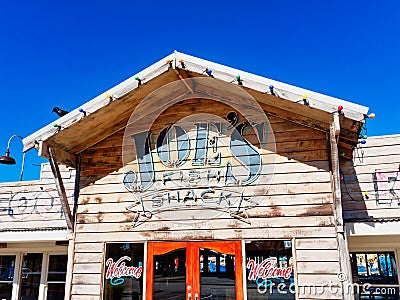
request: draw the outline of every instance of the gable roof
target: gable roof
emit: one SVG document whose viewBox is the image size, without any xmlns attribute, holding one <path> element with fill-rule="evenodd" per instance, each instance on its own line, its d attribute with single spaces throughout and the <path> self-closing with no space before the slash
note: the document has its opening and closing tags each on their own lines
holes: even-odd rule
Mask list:
<svg viewBox="0 0 400 300">
<path fill-rule="evenodd" d="M 128 118 L 133 109 L 122 109 L 128 99 L 141 99 L 160 86 L 170 82 L 182 79 L 182 75 L 175 70 L 183 71 L 187 76 L 205 76 L 205 68 L 211 69 L 214 78 L 235 84 L 237 74 L 243 81 L 243 87 L 247 90 L 271 97 L 269 88 L 270 84 L 274 86 L 274 93 L 279 97 L 274 97 L 275 105 L 286 108 L 292 105 L 293 112 L 297 112 L 298 107 L 303 106 L 300 102 L 305 94 L 309 103 L 308 110 L 304 111 L 304 115 L 314 116 L 318 113 L 332 114 L 337 111 L 339 105 L 343 106 L 343 112 L 342 116 L 351 121 L 362 122 L 368 111 L 367 107 L 283 83 L 229 67 L 175 51 L 171 54 L 91 100 L 50 124 L 35 132 L 23 139 L 24 151 L 28 151 L 38 143 L 50 143 L 53 147 L 62 149 L 67 154 L 78 154 L 100 140 L 95 135 L 101 133 L 103 138 L 123 128 L 125 124 L 118 124 L 124 118 Z M 102 131 L 98 127 L 99 121 L 112 122 L 114 124 L 105 124 Z M 76 124 L 87 125 L 87 132 L 79 132 L 85 129 L 81 126 L 76 128 Z M 357 139 L 357 133 L 350 134 L 350 140 Z M 73 134 L 66 134 L 67 130 L 75 128 Z M 170 65 L 169 60 L 175 72 L 170 72 Z M 137 78 L 142 79 L 143 85 L 139 84 Z M 116 103 L 121 107 L 120 111 L 116 108 Z M 85 143 L 80 143 L 79 139 L 85 139 Z M 181 65 L 180 60 L 184 62 L 184 70 Z M 45 152 L 38 155 L 47 156 Z M 85 111 L 86 116 L 79 110 Z M 112 95 L 112 102 L 108 95 Z M 89 129 L 98 128 L 98 131 Z M 54 127 L 55 123 L 59 127 Z"/>
</svg>

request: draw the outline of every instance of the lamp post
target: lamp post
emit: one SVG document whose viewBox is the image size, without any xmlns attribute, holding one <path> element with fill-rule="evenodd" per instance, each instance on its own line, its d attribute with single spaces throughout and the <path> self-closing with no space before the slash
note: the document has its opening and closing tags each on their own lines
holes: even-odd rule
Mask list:
<svg viewBox="0 0 400 300">
<path fill-rule="evenodd" d="M 16 164 L 16 162 L 14 158 L 10 156 L 10 144 L 13 139 L 17 137 L 21 139 L 22 140 L 23 138 L 19 135 L 12 135 L 8 141 L 7 148 L 5 152 L 5 156 L 1 156 L 0 159 L 0 164 L 12 165 Z M 20 176 L 20 181 L 22 181 L 24 169 L 25 157 L 26 152 L 23 152 L 22 161 L 21 171 Z"/>
</svg>

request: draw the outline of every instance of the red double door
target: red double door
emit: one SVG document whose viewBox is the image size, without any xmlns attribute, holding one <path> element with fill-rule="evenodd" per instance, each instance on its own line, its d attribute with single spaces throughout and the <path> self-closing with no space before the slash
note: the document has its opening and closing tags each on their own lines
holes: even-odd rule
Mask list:
<svg viewBox="0 0 400 300">
<path fill-rule="evenodd" d="M 241 241 L 222 241 L 220 242 L 149 242 L 148 245 L 146 279 L 146 299 L 161 300 L 181 300 L 186 299 L 190 300 L 235 299 L 243 299 L 243 283 Z"/>
</svg>

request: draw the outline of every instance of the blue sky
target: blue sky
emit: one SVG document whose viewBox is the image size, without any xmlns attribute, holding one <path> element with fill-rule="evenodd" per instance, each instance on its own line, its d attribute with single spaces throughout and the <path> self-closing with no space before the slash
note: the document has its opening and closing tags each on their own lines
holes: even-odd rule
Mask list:
<svg viewBox="0 0 400 300">
<path fill-rule="evenodd" d="M 55 120 L 57 116 L 50 111 L 57 105 L 67 110 L 72 110 L 175 50 L 281 81 L 367 106 L 377 115 L 377 119 L 368 121 L 368 135 L 400 134 L 398 89 L 400 85 L 400 0 L 376 1 L 179 1 L 33 1 L 21 0 L 17 1 L 2 1 L 0 5 L 1 24 L 0 29 L 0 82 L 2 105 L 0 112 L 0 156 L 6 148 L 8 138 L 15 133 L 26 136 Z M 21 141 L 13 140 L 10 153 L 17 159 L 17 166 L 0 166 L 0 182 L 18 180 L 21 163 Z M 39 175 L 39 163 L 46 160 L 38 158 L 36 149 L 27 153 L 24 179 L 36 179 Z"/>
</svg>

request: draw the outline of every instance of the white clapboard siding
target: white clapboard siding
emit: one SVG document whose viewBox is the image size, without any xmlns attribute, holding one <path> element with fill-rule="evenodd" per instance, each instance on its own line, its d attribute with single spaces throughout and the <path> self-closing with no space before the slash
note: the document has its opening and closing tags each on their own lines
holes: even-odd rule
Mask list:
<svg viewBox="0 0 400 300">
<path fill-rule="evenodd" d="M 338 250 L 333 212 L 333 200 L 327 134 L 273 117 L 271 121 L 275 133 L 277 154 L 268 154 L 267 158 L 273 158 L 275 166 L 271 183 L 261 182 L 253 188 L 253 193 L 264 197 L 258 206 L 248 210 L 248 220 L 250 224 L 234 219 L 225 212 L 207 220 L 200 220 L 196 223 L 183 223 L 181 217 L 165 219 L 155 216 L 140 226 L 131 226 L 136 214 L 125 209 L 133 203 L 133 195 L 125 189 L 123 184 L 124 170 L 122 164 L 122 147 L 123 129 L 81 153 L 81 178 L 77 212 L 73 277 L 72 299 L 101 295 L 104 278 L 104 242 L 140 242 L 153 241 L 212 240 L 232 240 L 295 239 L 295 250 L 298 285 L 309 284 L 312 280 L 321 285 L 327 280 L 334 280 L 339 270 Z M 341 299 L 324 290 L 319 299 Z M 299 299 L 318 299 L 307 293 L 299 295 Z M 85 280 L 90 277 L 90 282 Z"/>
<path fill-rule="evenodd" d="M 353 161 L 341 160 L 341 168 L 343 172 L 343 179 L 341 183 L 344 216 L 346 220 L 383 219 L 389 219 L 398 218 L 400 212 L 400 135 L 395 135 L 391 136 L 373 137 L 367 139 L 367 143 L 359 149 L 354 151 L 354 157 Z"/>
<path fill-rule="evenodd" d="M 66 228 L 66 222 L 63 214 L 60 200 L 56 188 L 53 175 L 48 164 L 42 164 L 40 180 L 15 182 L 10 182 L 0 183 L 0 231 L 41 230 L 48 228 Z M 65 166 L 59 165 L 71 210 L 73 207 L 73 199 L 75 180 L 75 170 Z"/>
</svg>

